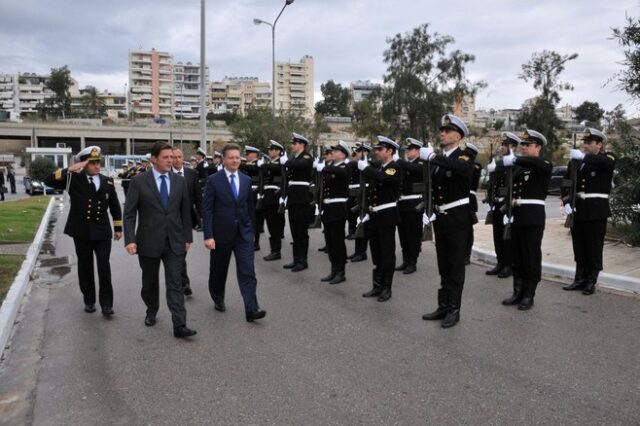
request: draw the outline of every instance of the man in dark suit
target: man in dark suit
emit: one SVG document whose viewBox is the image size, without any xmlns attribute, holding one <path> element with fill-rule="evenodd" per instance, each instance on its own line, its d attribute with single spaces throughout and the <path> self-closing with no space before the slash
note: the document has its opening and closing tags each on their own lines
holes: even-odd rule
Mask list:
<svg viewBox="0 0 640 426">
<path fill-rule="evenodd" d="M 207 179 L 203 207 L 204 246 L 210 250 L 209 290 L 216 310 L 222 312 L 226 310 L 224 301 L 226 280 L 230 258 L 233 251 L 236 261 L 237 279 L 244 302 L 246 321 L 251 322 L 265 317 L 266 311 L 259 309 L 256 293 L 257 282 L 254 269 L 254 241 L 255 219 L 251 180 L 246 174 L 239 172 L 241 148 L 237 144 L 230 143 L 224 146 L 222 153 L 224 167 L 220 172 L 212 175 Z"/>
<path fill-rule="evenodd" d="M 191 214 L 192 228 L 197 231 L 201 230 L 202 191 L 199 182 L 197 173 L 193 170 L 184 166 L 184 158 L 183 153 L 178 147 L 173 147 L 173 172 L 184 178 L 187 192 L 190 198 Z M 187 272 L 186 259 L 185 255 L 185 261 L 182 273 L 182 282 L 185 296 L 192 296 L 192 291 L 190 284 L 190 280 Z"/>
<path fill-rule="evenodd" d="M 77 257 L 79 285 L 84 298 L 85 312 L 94 313 L 96 300 L 93 263 L 94 252 L 96 257 L 99 282 L 99 301 L 103 315 L 108 317 L 114 314 L 113 307 L 113 292 L 109 259 L 111 250 L 111 238 L 118 241 L 122 235 L 122 213 L 113 179 L 100 174 L 101 149 L 96 146 L 90 146 L 76 155 L 75 159 L 77 162 L 66 169 L 58 170 L 45 180 L 46 185 L 59 189 L 67 189 L 71 203 L 68 217 L 64 232 L 73 238 Z M 107 211 L 110 211 L 113 221 L 114 232 L 113 236 Z"/>
<path fill-rule="evenodd" d="M 159 268 L 161 260 L 164 266 L 167 304 L 171 312 L 175 337 L 183 338 L 195 335 L 196 331 L 188 328 L 186 324 L 186 313 L 182 283 L 182 270 L 184 266 L 184 258 L 192 241 L 191 202 L 184 179 L 171 172 L 172 166 L 172 148 L 167 142 L 156 142 L 151 149 L 152 168 L 132 179 L 125 204 L 124 224 L 126 249 L 130 255 L 138 254 L 140 266 L 142 270 L 142 298 L 147 307 L 145 326 L 155 326 L 157 312 L 159 308 Z"/>
</svg>

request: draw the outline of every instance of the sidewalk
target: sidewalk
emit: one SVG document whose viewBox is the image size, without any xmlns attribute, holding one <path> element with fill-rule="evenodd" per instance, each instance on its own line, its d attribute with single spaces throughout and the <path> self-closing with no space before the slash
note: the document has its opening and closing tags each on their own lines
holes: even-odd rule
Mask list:
<svg viewBox="0 0 640 426">
<path fill-rule="evenodd" d="M 571 238 L 568 228 L 564 228 L 564 219 L 552 218 L 547 219 L 542 244 L 542 262 L 573 269 L 575 266 Z M 629 247 L 622 243 L 605 240 L 603 259 L 604 273 L 618 275 L 640 280 L 640 247 Z M 491 225 L 485 225 L 483 215 L 479 214 L 479 223 L 474 226 L 474 247 L 484 251 L 495 253 L 494 249 Z"/>
</svg>

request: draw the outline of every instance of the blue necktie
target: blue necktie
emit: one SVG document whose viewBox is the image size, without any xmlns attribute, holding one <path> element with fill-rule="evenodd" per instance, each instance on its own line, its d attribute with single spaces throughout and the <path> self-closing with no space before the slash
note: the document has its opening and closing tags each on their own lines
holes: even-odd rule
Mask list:
<svg viewBox="0 0 640 426">
<path fill-rule="evenodd" d="M 239 198 L 238 197 L 238 194 L 237 189 L 235 183 L 235 175 L 231 173 L 230 178 L 231 179 L 230 181 L 232 193 L 235 199 Z"/>
<path fill-rule="evenodd" d="M 160 187 L 160 193 L 162 202 L 165 209 L 168 207 L 169 200 L 168 185 L 167 187 L 166 176 L 164 175 L 160 175 L 161 180 L 162 179 Z"/>
</svg>

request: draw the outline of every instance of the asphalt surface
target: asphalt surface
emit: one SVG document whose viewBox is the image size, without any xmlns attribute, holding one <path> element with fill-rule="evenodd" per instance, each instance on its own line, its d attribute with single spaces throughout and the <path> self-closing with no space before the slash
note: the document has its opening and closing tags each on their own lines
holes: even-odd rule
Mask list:
<svg viewBox="0 0 640 426">
<path fill-rule="evenodd" d="M 435 308 L 438 283 L 433 243 L 425 243 L 417 274 L 395 277 L 392 299 L 384 304 L 360 296 L 370 288 L 371 262 L 348 264 L 348 281 L 334 287 L 318 281 L 329 269 L 327 255 L 317 252 L 322 240 L 320 230 L 311 230 L 310 269 L 296 274 L 281 268 L 290 258 L 289 237 L 284 241 L 284 261 L 256 261 L 260 305 L 269 312 L 264 320 L 251 324 L 246 322 L 232 265 L 227 286 L 227 313 L 215 312 L 207 290 L 208 254 L 202 245 L 202 234 L 195 234 L 196 242 L 187 259 L 195 295 L 187 300 L 188 324 L 199 332 L 191 341 L 175 339 L 164 299 L 155 328 L 143 326 L 145 309 L 140 297 L 140 270 L 136 258 L 125 253 L 122 242 L 113 243 L 112 262 L 116 316 L 111 320 L 85 313 L 77 283 L 72 240 L 61 234 L 66 212 L 59 211 L 58 226 L 52 226 L 12 342 L 0 367 L 0 424 L 73 425 L 213 424 L 218 425 L 422 425 L 627 425 L 640 424 L 640 299 L 597 291 L 593 297 L 562 291 L 558 283 L 541 282 L 533 310 L 524 313 L 501 305 L 500 300 L 510 294 L 511 282 L 485 276 L 483 265 L 468 265 L 460 324 L 445 331 L 437 323 L 421 321 L 422 314 Z M 265 237 L 258 257 L 267 254 Z"/>
</svg>

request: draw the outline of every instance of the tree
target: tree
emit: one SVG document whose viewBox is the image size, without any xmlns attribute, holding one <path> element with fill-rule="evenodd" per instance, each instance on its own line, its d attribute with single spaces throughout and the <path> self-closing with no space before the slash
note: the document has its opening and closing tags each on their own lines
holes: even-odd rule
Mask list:
<svg viewBox="0 0 640 426">
<path fill-rule="evenodd" d="M 560 90 L 574 90 L 571 84 L 559 81 L 559 75 L 564 69 L 564 65 L 567 61 L 574 60 L 578 55 L 574 53 L 570 55 L 561 55 L 557 52 L 544 50 L 533 54 L 530 61 L 522 65 L 522 72 L 518 77 L 527 82 L 532 80 L 534 89 L 538 90 L 540 94 L 525 106 L 516 120 L 516 125 L 523 126 L 539 131 L 547 138 L 548 145 L 543 152 L 544 157 L 551 158 L 560 145 L 559 131 L 564 128 L 564 124 L 555 113 L 555 109 L 560 100 Z"/>
<path fill-rule="evenodd" d="M 91 118 L 100 118 L 105 114 L 106 110 L 106 105 L 104 99 L 100 95 L 97 89 L 93 86 L 85 86 L 83 97 L 82 95 L 82 107 L 84 115 Z"/>
<path fill-rule="evenodd" d="M 46 180 L 50 175 L 56 171 L 56 166 L 53 161 L 47 158 L 41 157 L 32 161 L 29 167 L 29 175 L 33 180 L 42 181 Z"/>
<path fill-rule="evenodd" d="M 69 114 L 71 107 L 71 99 L 69 89 L 72 83 L 70 72 L 66 64 L 62 68 L 52 68 L 50 78 L 46 81 L 45 86 L 55 94 L 50 100 L 49 105 L 49 109 L 53 112 L 64 117 L 65 115 Z"/>
<path fill-rule="evenodd" d="M 575 109 L 575 117 L 576 121 L 581 122 L 586 121 L 592 126 L 599 128 L 601 124 L 601 120 L 604 116 L 605 111 L 600 107 L 598 102 L 593 102 L 585 101 Z"/>
<path fill-rule="evenodd" d="M 382 113 L 378 106 L 381 90 L 377 89 L 362 100 L 354 104 L 353 119 L 352 126 L 357 136 L 367 138 L 373 142 L 377 135 L 385 135 L 389 132 L 389 127 L 384 120 Z"/>
<path fill-rule="evenodd" d="M 494 130 L 499 131 L 504 127 L 505 121 L 504 119 L 496 119 L 492 127 L 493 127 Z"/>
<path fill-rule="evenodd" d="M 234 141 L 242 145 L 250 145 L 261 149 L 265 149 L 269 143 L 270 139 L 276 140 L 283 145 L 287 144 L 291 139 L 291 132 L 295 132 L 307 135 L 311 127 L 309 123 L 300 116 L 294 113 L 286 111 L 280 111 L 274 119 L 270 109 L 258 108 L 249 108 L 245 116 L 230 124 L 230 129 L 233 135 Z"/>
<path fill-rule="evenodd" d="M 627 26 L 621 29 L 617 28 L 613 29 L 613 37 L 624 50 L 625 59 L 621 64 L 626 68 L 614 76 L 618 78 L 618 88 L 636 99 L 640 98 L 640 18 L 635 18 L 626 16 Z"/>
<path fill-rule="evenodd" d="M 403 35 L 399 34 L 387 39 L 388 47 L 383 54 L 387 69 L 383 80 L 388 86 L 383 92 L 383 104 L 382 111 L 385 121 L 390 124 L 390 132 L 404 138 L 410 136 L 426 140 L 436 132 L 443 114 L 450 111 L 454 100 L 461 100 L 466 94 L 472 94 L 486 84 L 482 82 L 471 83 L 466 77 L 465 69 L 467 65 L 475 60 L 475 56 L 456 50 L 449 53 L 449 47 L 455 42 L 452 37 L 429 32 L 429 24 L 424 24 Z"/>
<path fill-rule="evenodd" d="M 315 108 L 316 113 L 326 116 L 351 116 L 349 109 L 350 92 L 348 88 L 344 88 L 338 83 L 336 84 L 333 80 L 329 80 L 325 83 L 321 84 L 321 90 L 324 100 L 316 103 Z"/>
</svg>

